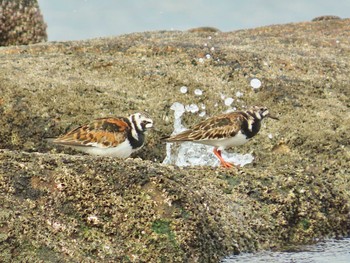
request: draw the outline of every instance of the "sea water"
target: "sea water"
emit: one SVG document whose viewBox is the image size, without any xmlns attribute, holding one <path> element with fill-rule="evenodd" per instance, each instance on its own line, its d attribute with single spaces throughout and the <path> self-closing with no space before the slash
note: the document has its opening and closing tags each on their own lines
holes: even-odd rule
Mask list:
<svg viewBox="0 0 350 263">
<path fill-rule="evenodd" d="M 264 251 L 256 253 L 244 253 L 237 255 L 230 256 L 221 261 L 223 263 L 238 263 L 242 262 L 247 263 L 260 263 L 264 262 L 273 263 L 350 263 L 350 238 L 343 238 L 345 239 L 333 240 L 329 240 L 312 245 L 304 246 L 300 247 L 297 251 L 289 252 L 278 252 Z"/>
</svg>

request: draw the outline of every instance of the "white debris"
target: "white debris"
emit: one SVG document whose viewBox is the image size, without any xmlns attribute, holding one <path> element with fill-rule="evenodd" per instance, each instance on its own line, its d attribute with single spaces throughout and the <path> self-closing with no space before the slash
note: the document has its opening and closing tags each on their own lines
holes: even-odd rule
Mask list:
<svg viewBox="0 0 350 263">
<path fill-rule="evenodd" d="M 269 140 L 270 139 L 274 138 L 273 137 L 273 136 L 270 132 L 268 135 Z"/>
<path fill-rule="evenodd" d="M 261 87 L 262 84 L 260 80 L 256 78 L 252 78 L 254 79 L 251 79 L 250 84 L 253 89 L 257 89 Z"/>
<path fill-rule="evenodd" d="M 196 89 L 195 88 L 194 93 L 196 96 L 201 96 L 203 93 L 204 92 L 200 89 Z"/>
<path fill-rule="evenodd" d="M 203 58 L 199 58 L 199 62 L 202 63 L 204 62 L 204 59 Z"/>
<path fill-rule="evenodd" d="M 205 110 L 206 108 L 205 104 L 202 103 L 200 106 L 201 109 Z"/>
<path fill-rule="evenodd" d="M 206 58 L 209 59 L 211 58 L 211 55 L 210 54 L 206 54 Z"/>
<path fill-rule="evenodd" d="M 163 162 L 165 164 L 172 164 L 178 166 L 210 166 L 215 167 L 220 166 L 220 162 L 217 157 L 213 153 L 213 147 L 201 144 L 188 142 L 184 142 L 180 144 L 167 144 L 167 156 Z M 226 160 L 224 161 L 230 162 L 236 165 L 243 166 L 252 162 L 254 158 L 251 154 L 247 154 L 229 153 L 225 151 L 222 151 L 222 157 Z M 169 156 L 168 157 L 168 153 L 173 155 Z"/>
<path fill-rule="evenodd" d="M 201 111 L 199 114 L 200 117 L 204 117 L 206 114 L 206 112 L 205 111 Z"/>
<path fill-rule="evenodd" d="M 185 109 L 184 105 L 178 102 L 174 102 L 170 108 L 170 109 L 174 111 L 174 129 L 172 135 L 175 135 L 187 129 L 182 125 L 181 120 L 181 116 L 185 113 Z M 171 145 L 172 144 L 168 143 L 166 145 L 166 157 L 162 163 L 169 164 L 173 163 L 174 157 L 174 156 L 171 152 Z"/>
<path fill-rule="evenodd" d="M 99 218 L 95 215 L 89 215 L 87 218 L 88 222 L 89 222 L 95 225 L 100 223 L 100 222 Z"/>
<path fill-rule="evenodd" d="M 228 113 L 236 111 L 238 109 L 235 107 L 230 107 L 226 109 L 223 113 Z"/>
<path fill-rule="evenodd" d="M 208 38 L 209 40 L 213 38 L 211 37 L 210 35 Z"/>
<path fill-rule="evenodd" d="M 230 97 L 228 99 L 227 97 L 224 101 L 224 104 L 227 106 L 231 106 L 232 102 L 233 104 L 234 99 Z"/>
<path fill-rule="evenodd" d="M 225 100 L 226 96 L 227 95 L 225 95 L 221 93 L 220 92 L 220 96 L 222 100 Z"/>
<path fill-rule="evenodd" d="M 215 49 L 215 47 L 211 47 L 211 49 L 209 50 L 214 51 Z"/>
<path fill-rule="evenodd" d="M 238 165 L 242 167 L 245 165 L 253 162 L 254 158 L 250 153 L 247 154 L 231 153 L 223 151 L 222 152 L 222 156 L 226 162 L 227 161 L 233 163 L 233 164 Z"/>
<path fill-rule="evenodd" d="M 171 107 L 169 108 L 174 111 L 174 114 L 175 120 L 180 119 L 183 114 L 184 112 L 185 114 L 185 109 L 184 105 L 178 102 L 174 102 L 176 103 L 173 103 Z"/>
<path fill-rule="evenodd" d="M 236 111 L 236 108 L 234 107 L 229 107 L 228 109 L 223 112 L 223 113 L 227 114 L 225 113 L 230 113 Z"/>
<path fill-rule="evenodd" d="M 243 95 L 243 93 L 239 91 L 236 92 L 236 97 L 242 97 Z"/>
<path fill-rule="evenodd" d="M 199 111 L 199 107 L 195 104 L 189 104 L 191 105 L 186 105 L 185 108 L 186 111 L 189 112 L 194 113 Z"/>
<path fill-rule="evenodd" d="M 188 87 L 184 86 L 183 85 L 180 89 L 180 92 L 184 94 L 188 92 Z"/>
</svg>

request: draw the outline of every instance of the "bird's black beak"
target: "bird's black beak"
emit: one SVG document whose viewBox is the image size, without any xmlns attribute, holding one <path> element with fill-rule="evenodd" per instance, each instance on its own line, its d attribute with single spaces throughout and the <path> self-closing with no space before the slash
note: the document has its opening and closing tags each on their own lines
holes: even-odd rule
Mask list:
<svg viewBox="0 0 350 263">
<path fill-rule="evenodd" d="M 273 115 L 269 114 L 266 116 L 268 117 L 275 120 L 279 120 L 279 118 Z"/>
</svg>

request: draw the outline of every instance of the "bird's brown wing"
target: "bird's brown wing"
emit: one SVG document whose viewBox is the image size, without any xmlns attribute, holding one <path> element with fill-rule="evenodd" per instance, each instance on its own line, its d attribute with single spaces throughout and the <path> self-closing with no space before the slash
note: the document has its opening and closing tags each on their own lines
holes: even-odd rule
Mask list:
<svg viewBox="0 0 350 263">
<path fill-rule="evenodd" d="M 58 144 L 70 146 L 96 146 L 106 148 L 111 147 L 115 147 L 126 140 L 127 134 L 130 129 L 128 122 L 123 118 L 100 118 L 102 119 L 97 119 L 90 123 L 79 127 L 53 140 L 52 142 Z"/>
<path fill-rule="evenodd" d="M 233 136 L 239 132 L 243 123 L 247 121 L 245 116 L 240 112 L 234 112 L 232 113 L 224 114 L 217 116 L 212 117 L 199 123 L 192 128 L 179 134 L 164 139 L 169 142 L 184 141 L 196 141 L 217 139 L 228 138 Z"/>
</svg>

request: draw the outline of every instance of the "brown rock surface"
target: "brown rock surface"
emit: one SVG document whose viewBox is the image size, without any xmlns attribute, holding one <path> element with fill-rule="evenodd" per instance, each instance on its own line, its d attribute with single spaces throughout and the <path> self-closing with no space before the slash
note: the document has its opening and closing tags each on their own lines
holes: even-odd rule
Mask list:
<svg viewBox="0 0 350 263">
<path fill-rule="evenodd" d="M 201 262 L 216 261 L 228 253 L 261 249 L 280 249 L 286 246 L 312 242 L 319 238 L 349 235 L 350 231 L 349 201 L 350 177 L 350 113 L 350 20 L 344 19 L 281 25 L 231 32 L 194 31 L 190 32 L 147 32 L 86 41 L 50 43 L 0 48 L 0 147 L 4 149 L 0 153 L 0 253 L 4 261 L 21 260 L 60 262 L 107 262 L 111 261 L 152 262 Z M 234 106 L 265 105 L 280 116 L 280 122 L 267 121 L 259 135 L 251 142 L 233 151 L 252 152 L 256 159 L 254 163 L 239 170 L 226 170 L 208 167 L 178 168 L 159 164 L 165 156 L 165 146 L 158 139 L 163 135 L 171 133 L 173 116 L 170 106 L 173 102 L 205 104 L 207 115 L 211 116 L 226 110 L 220 94 L 235 98 Z M 49 145 L 42 138 L 58 135 L 93 118 L 127 114 L 146 109 L 155 121 L 157 128 L 148 134 L 146 147 L 129 160 L 93 157 Z M 200 119 L 199 114 L 185 113 L 184 122 L 187 126 Z M 255 91 L 248 84 L 254 76 L 262 81 L 262 87 Z M 189 93 L 183 95 L 178 91 L 182 85 L 189 87 Z M 193 92 L 197 87 L 203 90 L 203 96 L 195 96 Z M 234 96 L 238 91 L 244 94 L 239 100 Z"/>
</svg>

